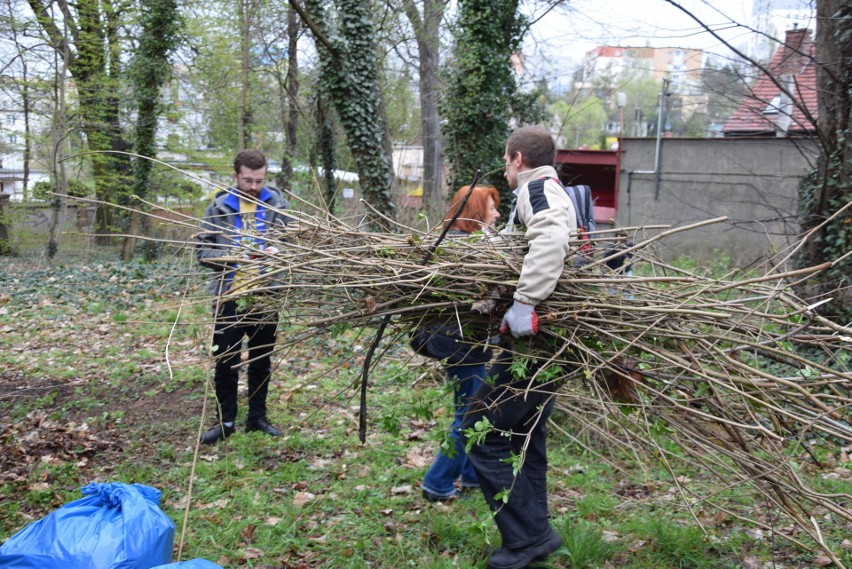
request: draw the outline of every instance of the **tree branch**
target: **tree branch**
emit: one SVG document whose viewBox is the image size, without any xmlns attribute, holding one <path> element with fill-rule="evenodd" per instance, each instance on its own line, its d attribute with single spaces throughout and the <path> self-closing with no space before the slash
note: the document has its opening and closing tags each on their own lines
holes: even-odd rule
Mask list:
<svg viewBox="0 0 852 569">
<path fill-rule="evenodd" d="M 316 40 L 320 42 L 326 49 L 333 53 L 336 53 L 336 48 L 326 36 L 324 32 L 312 19 L 307 12 L 304 6 L 301 6 L 297 0 L 288 0 L 289 5 L 296 11 L 301 19 L 312 32 Z"/>
</svg>

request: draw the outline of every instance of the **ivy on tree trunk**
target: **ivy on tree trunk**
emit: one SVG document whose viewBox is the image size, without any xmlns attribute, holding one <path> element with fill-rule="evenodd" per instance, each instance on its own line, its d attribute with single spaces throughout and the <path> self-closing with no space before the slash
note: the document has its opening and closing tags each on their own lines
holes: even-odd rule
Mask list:
<svg viewBox="0 0 852 569">
<path fill-rule="evenodd" d="M 80 0 L 72 6 L 76 11 L 66 8 L 64 20 L 52 18 L 51 3 L 40 0 L 27 0 L 38 22 L 57 54 L 66 61 L 68 70 L 75 79 L 79 102 L 79 114 L 91 159 L 96 196 L 103 203 L 126 200 L 130 163 L 126 156 L 108 153 L 111 151 L 127 151 L 129 146 L 120 126 L 120 91 L 118 87 L 121 70 L 119 33 L 121 13 L 110 0 Z M 96 230 L 99 235 L 98 242 L 103 243 L 109 240 L 104 236 L 114 230 L 111 208 L 101 207 L 97 209 Z"/>
<path fill-rule="evenodd" d="M 371 5 L 361 0 L 335 0 L 334 25 L 328 17 L 321 1 L 309 0 L 305 2 L 307 24 L 314 34 L 320 59 L 320 88 L 332 102 L 345 132 L 357 171 L 363 198 L 380 213 L 392 218 L 396 210 L 392 197 L 393 173 L 389 137 L 385 124 L 378 75 L 378 56 L 376 50 Z M 386 229 L 386 224 L 380 219 L 376 219 L 373 226 Z M 291 6 L 296 8 L 297 4 L 291 0 Z"/>
<path fill-rule="evenodd" d="M 455 34 L 453 65 L 451 69 L 447 89 L 442 100 L 441 109 L 444 120 L 442 127 L 445 143 L 445 155 L 449 165 L 448 185 L 450 192 L 469 182 L 479 168 L 485 173 L 502 166 L 502 158 L 517 87 L 511 63 L 511 56 L 518 51 L 521 44 L 524 20 L 517 12 L 518 0 L 460 0 L 458 22 Z M 501 169 L 482 181 L 499 187 L 502 202 L 508 204 L 511 200 Z"/>
<path fill-rule="evenodd" d="M 162 111 L 161 90 L 171 75 L 170 55 L 178 44 L 179 19 L 176 0 L 141 0 L 142 18 L 141 23 L 142 33 L 138 47 L 130 68 L 130 76 L 137 112 L 134 146 L 137 156 L 133 162 L 133 194 L 144 200 L 147 196 L 152 164 L 150 159 L 156 154 L 155 141 L 157 122 Z M 131 226 L 122 251 L 122 259 L 131 260 L 141 218 L 143 225 L 145 219 L 140 212 L 134 211 L 131 217 Z M 153 256 L 149 245 L 147 258 Z"/>
<path fill-rule="evenodd" d="M 852 318 L 852 298 L 850 276 L 852 272 L 852 213 L 848 208 L 852 195 L 852 135 L 850 122 L 852 111 L 852 4 L 847 0 L 818 0 L 817 5 L 817 18 L 819 22 L 815 39 L 819 113 L 818 130 L 821 150 L 816 169 L 804 179 L 800 187 L 800 217 L 804 233 L 815 229 L 815 234 L 805 242 L 797 260 L 800 266 L 811 266 L 827 262 L 834 263 L 831 268 L 803 286 L 801 293 L 816 300 L 830 297 L 834 300 L 817 309 L 825 316 L 837 318 L 838 322 L 845 324 Z"/>
</svg>

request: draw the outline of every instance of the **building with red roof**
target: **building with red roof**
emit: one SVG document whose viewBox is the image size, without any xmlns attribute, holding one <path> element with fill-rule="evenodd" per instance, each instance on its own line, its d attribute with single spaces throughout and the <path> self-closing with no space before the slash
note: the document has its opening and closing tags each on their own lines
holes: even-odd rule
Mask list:
<svg viewBox="0 0 852 569">
<path fill-rule="evenodd" d="M 725 137 L 749 136 L 770 137 L 788 137 L 811 136 L 816 133 L 818 114 L 816 67 L 814 57 L 814 44 L 809 29 L 792 29 L 787 31 L 784 45 L 780 47 L 735 113 L 725 124 L 722 130 Z"/>
</svg>

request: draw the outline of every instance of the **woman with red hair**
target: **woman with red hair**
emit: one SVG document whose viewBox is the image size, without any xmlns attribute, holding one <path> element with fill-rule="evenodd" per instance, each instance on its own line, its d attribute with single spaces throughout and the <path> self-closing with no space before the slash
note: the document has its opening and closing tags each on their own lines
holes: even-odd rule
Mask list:
<svg viewBox="0 0 852 569">
<path fill-rule="evenodd" d="M 500 200 L 498 190 L 493 186 L 476 186 L 470 196 L 463 210 L 449 230 L 457 235 L 468 235 L 480 231 L 489 232 L 493 230 L 497 220 L 500 216 L 498 209 Z M 448 224 L 455 215 L 469 189 L 468 184 L 459 189 L 450 201 L 450 206 L 444 218 L 444 225 Z"/>
<path fill-rule="evenodd" d="M 455 324 L 441 324 L 419 330 L 413 337 L 412 344 L 419 353 L 441 360 L 453 388 L 455 408 L 454 419 L 450 426 L 447 438 L 450 447 L 446 452 L 442 448 L 423 480 L 421 486 L 424 499 L 431 502 L 452 500 L 457 495 L 456 482 L 459 478 L 462 490 L 479 487 L 474 470 L 467 457 L 464 444 L 459 432 L 459 426 L 467 413 L 470 399 L 485 378 L 487 364 L 491 358 L 491 350 L 482 342 L 472 342 L 469 337 L 466 341 Z M 458 238 L 478 233 L 492 233 L 498 218 L 499 194 L 494 186 L 476 186 L 455 222 L 450 227 L 447 235 Z M 444 222 L 445 226 L 451 222 L 469 188 L 464 185 L 452 198 Z"/>
</svg>

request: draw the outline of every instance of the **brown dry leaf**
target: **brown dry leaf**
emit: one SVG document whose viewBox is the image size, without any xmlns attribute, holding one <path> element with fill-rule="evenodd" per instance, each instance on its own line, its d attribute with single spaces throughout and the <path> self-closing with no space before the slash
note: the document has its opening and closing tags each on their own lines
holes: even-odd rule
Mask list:
<svg viewBox="0 0 852 569">
<path fill-rule="evenodd" d="M 422 468 L 428 465 L 432 460 L 431 451 L 422 446 L 413 448 L 407 453 L 403 459 L 402 464 L 403 466 L 416 469 Z"/>
<path fill-rule="evenodd" d="M 255 524 L 248 524 L 241 532 L 241 538 L 245 543 L 250 544 L 254 541 L 254 536 L 256 528 Z"/>
<path fill-rule="evenodd" d="M 307 492 L 296 492 L 294 495 L 293 502 L 296 507 L 301 507 L 310 502 L 315 500 L 316 496 L 314 494 Z"/>
<path fill-rule="evenodd" d="M 376 298 L 371 295 L 365 298 L 364 301 L 365 306 L 368 314 L 374 312 L 378 304 Z"/>
<path fill-rule="evenodd" d="M 391 495 L 408 495 L 412 494 L 412 485 L 403 485 L 401 486 L 391 487 Z"/>
<path fill-rule="evenodd" d="M 729 520 L 729 515 L 725 512 L 720 511 L 716 512 L 711 518 L 713 526 L 722 526 L 726 524 Z"/>
<path fill-rule="evenodd" d="M 271 516 L 266 518 L 265 522 L 267 525 L 274 526 L 278 524 L 281 520 L 283 518 L 279 517 Z"/>
<path fill-rule="evenodd" d="M 244 559 L 257 559 L 262 558 L 264 554 L 263 550 L 256 548 L 250 547 L 245 549 L 243 555 Z"/>
<path fill-rule="evenodd" d="M 812 564 L 816 567 L 828 567 L 833 565 L 835 563 L 828 556 L 823 554 L 824 555 L 820 555 L 813 559 Z"/>
<path fill-rule="evenodd" d="M 749 555 L 742 559 L 742 563 L 743 569 L 762 569 L 762 560 L 755 556 Z"/>
</svg>

